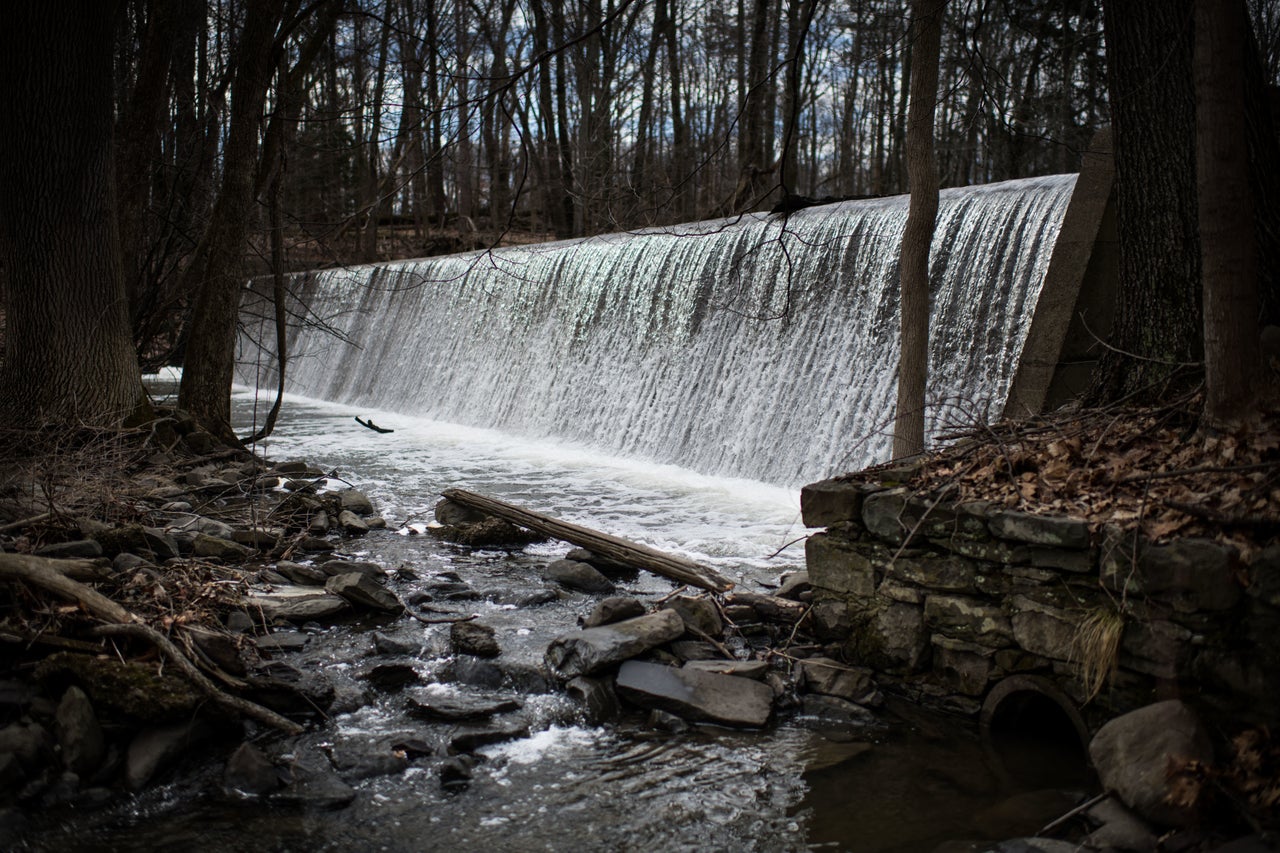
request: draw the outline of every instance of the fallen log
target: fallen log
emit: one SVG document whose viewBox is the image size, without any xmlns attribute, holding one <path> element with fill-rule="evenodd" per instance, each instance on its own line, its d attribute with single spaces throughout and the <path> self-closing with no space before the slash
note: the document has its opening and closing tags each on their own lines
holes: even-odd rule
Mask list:
<svg viewBox="0 0 1280 853">
<path fill-rule="evenodd" d="M 795 623 L 804 617 L 810 607 L 803 603 L 767 594 L 747 592 L 736 592 L 724 600 L 727 605 L 747 605 L 755 609 L 762 619 L 773 622 Z"/>
<path fill-rule="evenodd" d="M 733 587 L 733 583 L 712 569 L 685 558 L 665 553 L 650 547 L 565 521 L 479 494 L 459 489 L 447 489 L 442 495 L 451 501 L 505 520 L 543 535 L 583 547 L 604 558 L 658 574 L 683 584 L 718 592 L 725 592 Z"/>
</svg>

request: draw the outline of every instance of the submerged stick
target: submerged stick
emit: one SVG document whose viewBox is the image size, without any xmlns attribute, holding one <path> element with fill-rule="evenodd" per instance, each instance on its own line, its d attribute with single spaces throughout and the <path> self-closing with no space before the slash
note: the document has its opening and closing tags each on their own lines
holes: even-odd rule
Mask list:
<svg viewBox="0 0 1280 853">
<path fill-rule="evenodd" d="M 505 520 L 543 535 L 580 546 L 610 560 L 658 574 L 683 584 L 718 592 L 725 592 L 733 587 L 733 583 L 712 569 L 685 558 L 663 552 L 647 546 L 571 523 L 489 497 L 460 489 L 447 489 L 442 495 L 451 501 Z"/>
</svg>

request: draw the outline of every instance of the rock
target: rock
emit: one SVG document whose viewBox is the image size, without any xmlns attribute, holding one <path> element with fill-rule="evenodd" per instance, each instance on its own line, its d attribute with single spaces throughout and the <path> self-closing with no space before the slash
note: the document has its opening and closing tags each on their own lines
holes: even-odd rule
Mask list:
<svg viewBox="0 0 1280 853">
<path fill-rule="evenodd" d="M 801 514 L 804 525 L 811 528 L 826 527 L 843 522 L 860 521 L 863 504 L 866 496 L 880 488 L 876 486 L 834 478 L 803 486 L 801 493 Z"/>
<path fill-rule="evenodd" d="M 246 559 L 254 550 L 231 540 L 200 533 L 195 536 L 192 545 L 192 552 L 194 556 L 202 558 L 211 558 L 233 562 Z"/>
<path fill-rule="evenodd" d="M 448 541 L 473 547 L 512 548 L 522 548 L 529 544 L 545 541 L 545 537 L 514 525 L 502 519 L 486 516 L 482 521 L 472 524 L 428 527 L 427 532 L 436 537 Z"/>
<path fill-rule="evenodd" d="M 227 633 L 188 626 L 186 632 L 201 652 L 227 673 L 236 676 L 245 675 L 245 666 L 240 654 L 240 645 L 236 638 Z"/>
<path fill-rule="evenodd" d="M 438 769 L 441 788 L 447 792 L 456 793 L 464 790 L 469 786 L 475 764 L 475 759 L 468 755 L 461 755 L 447 758 Z"/>
<path fill-rule="evenodd" d="M 564 559 L 579 562 L 587 563 L 612 580 L 633 580 L 638 577 L 639 570 L 636 566 L 611 560 L 584 548 L 575 548 L 567 552 Z"/>
<path fill-rule="evenodd" d="M 811 591 L 812 585 L 808 571 L 801 570 L 789 573 L 782 578 L 782 582 L 775 594 L 776 596 L 793 600 L 800 600 L 800 596 Z"/>
<path fill-rule="evenodd" d="M 332 576 L 354 572 L 368 575 L 380 580 L 385 578 L 387 573 L 383 567 L 373 561 L 353 561 L 336 558 L 327 560 L 320 564 L 320 569 L 328 576 Z"/>
<path fill-rule="evenodd" d="M 849 542 L 826 533 L 819 533 L 809 537 L 805 543 L 806 562 L 813 587 L 868 601 L 874 596 L 877 583 L 877 565 L 884 565 L 870 558 Z M 886 552 L 883 556 L 887 559 L 891 555 Z"/>
<path fill-rule="evenodd" d="M 767 661 L 741 661 L 711 660 L 688 660 L 682 667 L 686 669 L 729 675 L 757 680 L 762 680 L 769 669 Z"/>
<path fill-rule="evenodd" d="M 1033 833 L 1069 811 L 1079 804 L 1079 798 L 1068 792 L 1052 789 L 1041 789 L 1013 795 L 973 815 L 972 825 L 986 837 L 997 838 L 1007 838 Z"/>
<path fill-rule="evenodd" d="M 559 600 L 560 595 L 555 589 L 543 589 L 520 597 L 514 602 L 517 607 L 523 608 L 539 606 Z"/>
<path fill-rule="evenodd" d="M 356 749 L 344 749 L 333 753 L 334 766 L 341 772 L 344 779 L 349 782 L 384 776 L 400 774 L 409 767 L 408 757 L 404 752 L 395 750 L 388 745 L 380 745 L 372 748 Z"/>
<path fill-rule="evenodd" d="M 1004 644 L 999 641 L 1011 639 L 1013 634 L 1009 617 L 999 607 L 976 598 L 945 595 L 928 595 L 924 607 L 925 620 L 933 628 L 946 635 L 967 640 Z"/>
<path fill-rule="evenodd" d="M 435 506 L 434 510 L 435 518 L 441 525 L 459 527 L 477 524 L 491 518 L 482 512 L 452 501 L 443 497 Z"/>
<path fill-rule="evenodd" d="M 338 515 L 337 522 L 344 532 L 351 535 L 363 535 L 369 532 L 370 528 L 357 514 L 349 510 L 342 510 Z"/>
<path fill-rule="evenodd" d="M 323 586 L 329 576 L 325 571 L 317 567 L 300 564 L 295 562 L 282 560 L 276 563 L 276 571 L 289 580 L 294 583 L 306 586 Z"/>
<path fill-rule="evenodd" d="M 91 776 L 101 765 L 106 753 L 106 746 L 103 731 L 91 704 L 83 690 L 73 685 L 64 694 L 57 710 L 55 728 L 64 767 L 84 778 Z"/>
<path fill-rule="evenodd" d="M 393 692 L 421 681 L 421 677 L 413 666 L 406 664 L 381 664 L 376 666 L 363 677 L 376 689 L 387 692 Z"/>
<path fill-rule="evenodd" d="M 546 577 L 566 588 L 589 593 L 608 593 L 614 591 L 614 584 L 596 569 L 588 564 L 569 560 L 561 559 L 550 563 L 546 569 Z"/>
<path fill-rule="evenodd" d="M 722 609 L 723 618 L 735 625 L 742 626 L 760 624 L 762 618 L 756 608 L 747 604 L 725 604 Z"/>
<path fill-rule="evenodd" d="M 901 583 L 925 587 L 932 590 L 968 592 L 975 590 L 976 572 L 975 564 L 971 560 L 959 556 L 926 554 L 916 558 L 900 557 L 888 564 L 885 570 L 885 577 Z"/>
<path fill-rule="evenodd" d="M 686 627 L 687 632 L 697 637 L 719 637 L 723 630 L 723 625 L 714 603 L 706 597 L 681 595 L 674 597 L 662 605 L 662 609 L 671 610 L 679 615 Z"/>
<path fill-rule="evenodd" d="M 517 699 L 507 696 L 497 696 L 457 693 L 431 693 L 410 698 L 409 712 L 415 716 L 438 720 L 463 721 L 486 719 L 495 715 L 520 709 L 521 703 Z"/>
<path fill-rule="evenodd" d="M 473 655 L 478 657 L 489 658 L 496 657 L 501 654 L 501 650 L 496 640 L 496 632 L 492 627 L 474 622 L 455 622 L 450 627 L 450 637 L 452 645 L 456 653 Z"/>
<path fill-rule="evenodd" d="M 448 749 L 451 754 L 471 753 L 485 746 L 523 738 L 529 736 L 529 728 L 527 724 L 518 722 L 498 723 L 485 726 L 463 726 L 454 731 L 449 738 Z"/>
<path fill-rule="evenodd" d="M 926 665 L 929 637 L 921 607 L 903 603 L 889 603 L 867 612 L 860 612 L 852 630 L 848 644 L 849 652 L 846 657 L 866 664 L 896 672 L 914 672 Z"/>
<path fill-rule="evenodd" d="M 173 674 L 171 668 L 161 669 L 158 665 L 126 662 L 108 658 L 100 659 L 79 654 L 57 653 L 48 657 L 36 667 L 36 678 L 50 689 L 60 690 L 73 682 L 84 690 L 99 716 L 108 716 L 108 712 L 143 722 L 168 722 L 188 719 L 195 708 L 207 701 L 207 697 L 185 679 Z"/>
<path fill-rule="evenodd" d="M 848 606 L 842 602 L 830 601 L 823 601 L 814 605 L 810 612 L 810 626 L 817 638 L 822 641 L 842 641 L 848 638 L 852 632 L 853 622 L 849 615 Z"/>
<path fill-rule="evenodd" d="M 255 626 L 252 618 L 246 613 L 240 610 L 230 611 L 225 620 L 225 625 L 228 631 L 234 634 L 243 634 L 254 630 Z"/>
<path fill-rule="evenodd" d="M 720 661 L 724 659 L 723 653 L 713 644 L 699 640 L 680 640 L 670 643 L 670 652 L 682 661 Z"/>
<path fill-rule="evenodd" d="M 196 534 L 203 533 L 210 536 L 230 540 L 234 534 L 235 528 L 231 525 L 221 521 L 197 515 L 167 526 L 163 532 L 171 534 L 181 533 Z M 122 534 L 126 529 L 121 529 Z"/>
<path fill-rule="evenodd" d="M 1195 816 L 1165 800 L 1171 791 L 1167 770 L 1171 761 L 1195 760 L 1208 763 L 1214 759 L 1209 734 L 1193 710 L 1180 700 L 1168 700 L 1144 707 L 1111 720 L 1099 729 L 1089 746 L 1090 757 L 1096 768 L 1103 787 L 1114 792 L 1122 802 L 1141 816 L 1163 826 L 1188 826 Z"/>
<path fill-rule="evenodd" d="M 313 715 L 330 707 L 335 695 L 334 687 L 320 670 L 310 669 L 305 672 L 279 661 L 271 661 L 245 679 L 247 687 L 247 698 L 285 715 Z"/>
<path fill-rule="evenodd" d="M 234 531 L 231 537 L 232 541 L 250 548 L 267 551 L 275 547 L 284 535 L 284 531 L 278 528 L 254 527 L 247 529 Z"/>
<path fill-rule="evenodd" d="M 568 693 L 584 707 L 586 717 L 588 722 L 594 725 L 599 725 L 616 719 L 621 712 L 620 704 L 611 681 L 584 676 L 580 676 L 570 680 L 565 686 Z"/>
<path fill-rule="evenodd" d="M 38 723 L 32 722 L 25 723 L 17 722 L 0 729 L 0 755 L 8 754 L 13 756 L 28 776 L 34 775 L 52 758 L 54 741 L 45 728 Z"/>
<path fill-rule="evenodd" d="M 876 691 L 870 668 L 846 666 L 830 658 L 819 657 L 800 661 L 798 664 L 804 687 L 811 692 L 842 698 L 856 703 L 863 701 Z"/>
<path fill-rule="evenodd" d="M 1023 595 L 1016 595 L 1007 600 L 1012 609 L 1011 624 L 1014 640 L 1026 651 L 1043 657 L 1061 660 L 1071 659 L 1080 620 L 1079 615 Z"/>
<path fill-rule="evenodd" d="M 150 561 L 132 553 L 122 552 L 115 557 L 112 562 L 112 569 L 114 573 L 123 574 L 133 572 L 141 568 L 156 568 Z"/>
<path fill-rule="evenodd" d="M 565 679 L 592 673 L 635 656 L 655 647 L 676 639 L 684 633 L 684 623 L 677 613 L 665 610 L 609 625 L 590 628 L 559 637 L 550 644 L 545 654 L 545 661 L 549 670 L 558 677 Z"/>
<path fill-rule="evenodd" d="M 291 768 L 291 777 L 284 788 L 270 795 L 269 801 L 274 804 L 299 808 L 308 808 L 324 810 L 334 810 L 344 808 L 355 800 L 356 790 L 345 782 L 328 766 L 317 764 L 305 767 L 296 763 Z"/>
<path fill-rule="evenodd" d="M 764 684 L 750 679 L 629 660 L 620 668 L 616 684 L 620 696 L 641 707 L 668 711 L 688 720 L 713 722 L 729 726 L 762 727 L 770 718 L 773 708 L 773 691 Z"/>
<path fill-rule="evenodd" d="M 359 516 L 373 515 L 375 510 L 371 501 L 365 494 L 354 489 L 347 489 L 339 492 L 340 505 L 342 510 L 349 511 Z"/>
<path fill-rule="evenodd" d="M 97 541 L 90 539 L 85 539 L 47 545 L 40 548 L 34 552 L 36 556 L 58 559 L 90 559 L 99 557 L 103 555 L 103 548 Z"/>
<path fill-rule="evenodd" d="M 276 768 L 254 745 L 247 742 L 241 744 L 228 759 L 223 776 L 223 787 L 227 792 L 248 796 L 258 796 L 268 794 L 279 789 L 283 783 Z"/>
<path fill-rule="evenodd" d="M 1112 849 L 1126 851 L 1155 851 L 1159 838 L 1147 824 L 1127 809 L 1115 797 L 1109 797 L 1086 811 L 1087 816 L 1100 825 L 1082 840 L 1083 844 L 1098 849 Z"/>
<path fill-rule="evenodd" d="M 141 789 L 157 774 L 191 751 L 192 747 L 206 739 L 211 733 L 209 726 L 200 720 L 189 720 L 162 727 L 144 730 L 133 739 L 128 748 L 125 765 L 125 776 L 128 787 L 134 790 Z"/>
<path fill-rule="evenodd" d="M 403 610 L 403 606 L 392 592 L 381 585 L 369 575 L 357 573 L 347 573 L 331 577 L 324 587 L 327 592 L 340 596 L 355 605 L 391 613 L 398 613 Z"/>
<path fill-rule="evenodd" d="M 1165 545 L 1149 545 L 1143 548 L 1138 559 L 1138 576 L 1143 592 L 1172 604 L 1177 611 L 1188 613 L 1203 610 L 1221 611 L 1233 607 L 1241 598 L 1242 588 L 1236 578 L 1234 553 L 1213 541 L 1196 539 L 1184 539 Z"/>
<path fill-rule="evenodd" d="M 987 522 L 992 534 L 1002 539 L 1060 548 L 1075 549 L 1087 549 L 1090 544 L 1088 524 L 1081 520 L 1062 517 L 1040 516 L 1008 510 L 994 513 Z"/>
<path fill-rule="evenodd" d="M 300 538 L 297 544 L 301 550 L 308 552 L 326 552 L 335 550 L 335 545 L 327 540 L 311 535 L 307 535 Z"/>
<path fill-rule="evenodd" d="M 591 612 L 582 623 L 584 628 L 591 628 L 614 623 L 644 615 L 646 611 L 644 605 L 635 598 L 614 596 L 606 598 L 595 605 Z"/>
<path fill-rule="evenodd" d="M 312 620 L 326 619 L 348 610 L 350 606 L 344 597 L 312 587 L 279 587 L 270 592 L 254 590 L 245 598 L 245 605 L 251 611 L 260 611 L 265 619 L 271 621 L 282 619 L 297 623 Z"/>
<path fill-rule="evenodd" d="M 420 638 L 410 638 L 379 632 L 373 632 L 374 646 L 378 653 L 386 655 L 414 655 L 421 651 L 423 644 Z"/>
<path fill-rule="evenodd" d="M 989 853 L 1082 853 L 1079 844 L 1048 838 L 1030 837 L 1007 840 L 988 847 Z"/>
<path fill-rule="evenodd" d="M 688 722 L 672 713 L 655 708 L 651 710 L 648 719 L 648 725 L 653 728 L 669 732 L 675 734 L 679 734 L 687 731 L 691 728 Z"/>
<path fill-rule="evenodd" d="M 307 634 L 296 631 L 277 631 L 262 637 L 256 638 L 254 642 L 258 650 L 272 654 L 286 653 L 301 651 L 307 644 L 310 638 Z"/>
<path fill-rule="evenodd" d="M 814 718 L 825 723 L 837 723 L 843 725 L 868 726 L 877 726 L 881 723 L 872 711 L 856 703 L 837 697 L 818 694 L 807 694 L 800 698 L 801 712 L 804 716 Z"/>
</svg>

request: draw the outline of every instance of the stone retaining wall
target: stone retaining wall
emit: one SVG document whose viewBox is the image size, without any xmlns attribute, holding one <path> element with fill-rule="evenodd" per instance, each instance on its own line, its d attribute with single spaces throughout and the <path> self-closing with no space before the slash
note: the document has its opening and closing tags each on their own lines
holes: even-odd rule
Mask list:
<svg viewBox="0 0 1280 853">
<path fill-rule="evenodd" d="M 842 645 L 847 661 L 873 667 L 882 686 L 922 703 L 976 716 L 1001 681 L 1040 682 L 1069 696 L 1091 728 L 1117 714 L 1160 699 L 1186 697 L 1220 719 L 1273 723 L 1280 718 L 1280 547 L 1265 549 L 1246 565 L 1234 549 L 1208 540 L 1188 539 L 1155 546 L 1109 525 L 1095 532 L 1083 520 L 1029 515 L 988 506 L 924 500 L 906 489 L 836 478 L 807 486 L 801 494 L 804 524 L 827 529 L 808 538 L 806 553 L 819 631 Z M 1084 685 L 1090 664 L 1111 674 L 1094 697 Z"/>
</svg>

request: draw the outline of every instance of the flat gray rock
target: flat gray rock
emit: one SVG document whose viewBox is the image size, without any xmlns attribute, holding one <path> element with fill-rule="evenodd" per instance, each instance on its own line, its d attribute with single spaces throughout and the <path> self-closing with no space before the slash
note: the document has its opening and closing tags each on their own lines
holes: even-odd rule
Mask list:
<svg viewBox="0 0 1280 853">
<path fill-rule="evenodd" d="M 358 606 L 388 612 L 397 613 L 403 611 L 403 606 L 392 592 L 384 587 L 371 575 L 352 572 L 333 576 L 326 583 L 325 590 L 341 597 Z"/>
<path fill-rule="evenodd" d="M 616 684 L 620 696 L 636 705 L 671 712 L 687 720 L 712 722 L 736 727 L 759 727 L 768 722 L 773 710 L 773 691 L 766 685 L 750 679 L 690 669 L 682 669 L 638 661 L 628 661 L 620 668 Z"/>
<path fill-rule="evenodd" d="M 251 591 L 245 600 L 246 608 L 251 612 L 261 611 L 266 620 L 283 619 L 294 622 L 304 622 L 332 617 L 350 608 L 348 602 L 341 596 L 323 591 L 316 587 L 278 587 L 272 591 Z"/>
<path fill-rule="evenodd" d="M 685 669 L 728 675 L 757 680 L 761 680 L 769 670 L 769 664 L 765 661 L 692 660 L 685 663 L 683 667 Z"/>
<path fill-rule="evenodd" d="M 589 593 L 608 593 L 614 591 L 614 583 L 589 564 L 561 558 L 549 564 L 546 569 L 546 577 L 566 588 Z"/>
<path fill-rule="evenodd" d="M 497 714 L 518 710 L 521 706 L 520 702 L 512 697 L 458 694 L 446 695 L 433 695 L 429 694 L 410 698 L 410 713 L 415 716 L 441 720 L 457 721 L 480 720 L 489 718 Z"/>
<path fill-rule="evenodd" d="M 683 620 L 674 611 L 665 610 L 609 625 L 586 629 L 562 636 L 552 641 L 545 653 L 545 662 L 553 674 L 565 679 L 588 674 L 636 656 L 655 647 L 676 639 L 684 633 L 685 627 Z"/>
</svg>

